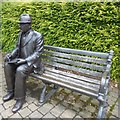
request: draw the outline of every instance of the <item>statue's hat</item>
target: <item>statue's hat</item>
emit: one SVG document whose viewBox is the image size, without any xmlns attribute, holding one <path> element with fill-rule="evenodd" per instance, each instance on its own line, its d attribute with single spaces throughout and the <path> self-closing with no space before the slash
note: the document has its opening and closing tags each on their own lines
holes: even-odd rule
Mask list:
<svg viewBox="0 0 120 120">
<path fill-rule="evenodd" d="M 20 20 L 19 23 L 31 23 L 32 22 L 31 17 L 29 14 L 23 14 L 20 16 Z"/>
</svg>

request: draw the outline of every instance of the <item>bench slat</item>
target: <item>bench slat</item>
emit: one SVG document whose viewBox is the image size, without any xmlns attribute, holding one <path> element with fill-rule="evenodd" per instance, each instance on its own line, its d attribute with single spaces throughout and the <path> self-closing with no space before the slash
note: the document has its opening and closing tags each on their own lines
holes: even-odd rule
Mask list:
<svg viewBox="0 0 120 120">
<path fill-rule="evenodd" d="M 98 79 L 94 79 L 83 76 L 77 75 L 72 73 L 60 71 L 61 70 L 57 70 L 53 68 L 45 67 L 45 70 L 50 71 L 54 73 L 64 75 L 64 76 L 73 78 L 79 80 L 86 82 L 88 82 L 92 84 L 100 85 L 100 80 Z"/>
<path fill-rule="evenodd" d="M 80 73 L 93 76 L 97 77 L 101 77 L 102 75 L 102 73 L 96 71 L 92 71 L 80 68 L 79 68 L 72 66 L 62 64 L 53 62 L 48 62 L 44 61 L 43 63 L 47 65 L 49 65 L 55 67 L 63 68 L 68 70 L 72 70 Z"/>
<path fill-rule="evenodd" d="M 104 71 L 105 70 L 105 66 L 100 66 L 92 64 L 90 64 L 82 62 L 74 61 L 66 59 L 54 57 L 48 56 L 42 56 L 43 58 L 47 60 L 51 60 L 53 62 L 59 62 L 65 64 L 63 63 L 70 65 L 74 65 L 80 67 L 89 68 L 93 70 Z"/>
<path fill-rule="evenodd" d="M 77 60 L 85 62 L 89 62 L 98 64 L 105 65 L 107 64 L 107 60 L 105 59 L 95 58 L 84 56 L 70 54 L 62 53 L 61 52 L 49 51 L 44 50 L 43 54 L 45 54 L 49 56 L 52 56 L 65 58 L 70 59 Z"/>
<path fill-rule="evenodd" d="M 95 93 L 98 93 L 99 87 L 100 86 L 98 86 L 94 84 L 95 85 L 81 81 L 68 77 L 62 76 L 64 75 L 57 74 L 47 71 L 45 71 L 44 75 L 51 78 L 52 79 L 56 79 L 54 80 L 60 81 L 64 83 L 73 85 L 74 86 L 79 87 L 88 91 L 91 91 Z"/>
<path fill-rule="evenodd" d="M 79 54 L 91 56 L 96 56 L 102 58 L 108 58 L 109 54 L 107 53 L 97 52 L 82 50 L 77 50 L 68 48 L 64 48 L 51 46 L 46 46 L 43 48 L 47 49 L 57 51 L 71 53 Z"/>
<path fill-rule="evenodd" d="M 70 85 L 63 83 L 62 83 L 59 81 L 55 81 L 51 79 L 45 78 L 45 76 L 40 76 L 33 74 L 29 75 L 35 78 L 40 79 L 40 80 L 48 82 L 59 85 L 63 87 L 66 87 L 67 88 L 75 91 L 86 95 L 91 96 L 97 99 L 98 95 L 99 94 L 92 93 L 89 91 L 84 90 Z"/>
</svg>

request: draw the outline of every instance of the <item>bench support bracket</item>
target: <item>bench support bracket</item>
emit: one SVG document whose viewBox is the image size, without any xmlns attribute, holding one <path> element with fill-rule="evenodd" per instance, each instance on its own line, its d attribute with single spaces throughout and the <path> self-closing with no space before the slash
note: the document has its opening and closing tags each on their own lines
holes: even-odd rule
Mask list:
<svg viewBox="0 0 120 120">
<path fill-rule="evenodd" d="M 46 90 L 47 86 L 48 85 L 44 84 L 42 90 L 41 94 L 40 95 L 39 104 L 40 106 L 45 104 L 46 101 L 56 92 L 58 92 L 56 91 L 60 88 L 59 87 L 58 85 L 54 85 L 53 89 L 49 91 L 50 92 L 46 94 Z"/>
<path fill-rule="evenodd" d="M 101 120 L 104 119 L 104 118 L 106 115 L 107 110 L 108 106 L 108 97 L 106 96 L 99 96 L 99 98 L 104 98 L 100 100 L 101 99 L 97 99 L 99 100 L 99 109 L 98 113 L 97 120 Z"/>
</svg>

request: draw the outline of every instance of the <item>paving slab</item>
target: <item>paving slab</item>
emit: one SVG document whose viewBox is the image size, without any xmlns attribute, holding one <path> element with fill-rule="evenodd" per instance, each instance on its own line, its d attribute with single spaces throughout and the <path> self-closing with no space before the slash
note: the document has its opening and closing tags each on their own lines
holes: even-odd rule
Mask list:
<svg viewBox="0 0 120 120">
<path fill-rule="evenodd" d="M 86 111 L 88 110 L 82 110 L 84 111 L 80 111 L 79 114 L 82 118 L 91 118 L 91 112 Z"/>
<path fill-rule="evenodd" d="M 35 118 L 35 119 L 36 120 L 36 118 L 41 118 L 44 116 L 39 112 L 37 110 L 35 111 L 29 115 L 29 118 Z"/>
<path fill-rule="evenodd" d="M 108 98 L 108 105 L 111 106 L 115 104 L 116 100 L 114 101 L 110 99 L 112 98 Z"/>
<path fill-rule="evenodd" d="M 12 114 L 13 116 L 13 114 L 11 110 L 13 108 L 9 108 L 1 112 L 1 114 L 3 118 L 7 118 L 11 116 Z"/>
<path fill-rule="evenodd" d="M 91 104 L 95 106 L 99 106 L 99 101 L 96 99 L 92 99 L 91 102 Z"/>
<path fill-rule="evenodd" d="M 113 91 L 109 97 L 108 95 L 108 100 L 111 100 L 113 103 L 116 102 L 118 97 L 116 97 L 112 96 Z M 117 93 L 117 95 L 118 95 L 118 94 Z"/>
<path fill-rule="evenodd" d="M 95 112 L 96 109 L 94 109 L 96 108 L 90 105 L 86 106 L 85 108 L 87 111 L 92 113 Z"/>
<path fill-rule="evenodd" d="M 68 107 L 69 105 L 67 100 L 65 98 L 61 103 L 63 106 Z"/>
<path fill-rule="evenodd" d="M 76 113 L 75 111 L 68 109 L 66 109 L 60 116 L 60 118 L 71 118 L 75 117 Z"/>
<path fill-rule="evenodd" d="M 0 120 L 2 120 L 2 116 L 0 114 Z"/>
<path fill-rule="evenodd" d="M 83 120 L 85 119 L 80 116 L 79 115 L 75 116 L 76 117 L 72 120 Z"/>
<path fill-rule="evenodd" d="M 65 111 L 66 107 L 60 104 L 59 104 L 53 108 L 50 112 L 55 116 L 58 117 Z"/>
<path fill-rule="evenodd" d="M 60 95 L 56 97 L 57 99 L 62 100 L 65 98 L 65 95 L 61 94 L 58 94 Z"/>
<path fill-rule="evenodd" d="M 28 105 L 28 108 L 32 111 L 36 111 L 34 110 L 38 109 L 38 106 L 37 106 L 33 103 L 32 103 Z"/>
<path fill-rule="evenodd" d="M 56 106 L 60 101 L 52 99 L 51 98 L 50 103 L 54 106 Z"/>
<path fill-rule="evenodd" d="M 18 111 L 20 115 L 24 118 L 31 114 L 33 112 L 31 111 L 26 107 L 25 108 L 19 111 Z"/>
<path fill-rule="evenodd" d="M 49 119 L 47 118 L 51 119 L 52 117 L 52 120 L 55 120 L 57 118 L 55 116 L 50 113 L 48 113 L 42 118 L 46 119 L 45 118 Z"/>
<path fill-rule="evenodd" d="M 11 116 L 9 117 L 12 118 L 19 118 L 19 120 L 22 120 L 22 116 L 18 113 L 16 113 Z"/>
<path fill-rule="evenodd" d="M 52 104 L 48 103 L 45 104 L 38 109 L 38 111 L 42 113 L 44 115 L 50 111 L 54 106 Z"/>
<path fill-rule="evenodd" d="M 72 91 L 68 89 L 64 88 L 64 92 L 67 94 L 70 94 Z"/>
<path fill-rule="evenodd" d="M 91 98 L 85 95 L 81 95 L 80 98 L 80 100 L 84 101 L 82 102 L 86 102 Z"/>
<path fill-rule="evenodd" d="M 114 116 L 117 116 L 117 118 L 120 114 L 120 110 L 118 108 L 120 107 L 116 106 L 115 106 L 112 112 L 113 117 Z"/>
<path fill-rule="evenodd" d="M 5 109 L 9 108 L 15 104 L 15 100 L 11 99 L 13 100 L 8 101 L 3 103 L 3 105 L 5 108 Z"/>
<path fill-rule="evenodd" d="M 82 102 L 80 98 L 79 100 L 78 100 L 75 102 L 74 107 L 82 109 L 82 107 L 83 107 L 85 103 L 83 101 Z"/>
<path fill-rule="evenodd" d="M 26 100 L 28 104 L 33 102 L 37 99 L 30 97 L 32 96 L 28 96 L 27 95 Z"/>
<path fill-rule="evenodd" d="M 0 106 L 0 113 L 5 110 L 5 109 L 1 103 Z"/>
<path fill-rule="evenodd" d="M 35 120 L 35 117 L 34 119 L 27 117 L 22 119 L 23 120 L 32 120 L 30 119 Z"/>
</svg>

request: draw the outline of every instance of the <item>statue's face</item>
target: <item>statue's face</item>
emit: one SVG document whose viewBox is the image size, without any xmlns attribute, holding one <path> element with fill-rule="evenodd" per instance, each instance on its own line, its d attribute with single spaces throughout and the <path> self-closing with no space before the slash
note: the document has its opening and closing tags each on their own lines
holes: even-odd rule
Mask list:
<svg viewBox="0 0 120 120">
<path fill-rule="evenodd" d="M 31 25 L 27 23 L 20 23 L 20 30 L 24 33 L 28 31 L 30 29 Z"/>
</svg>

